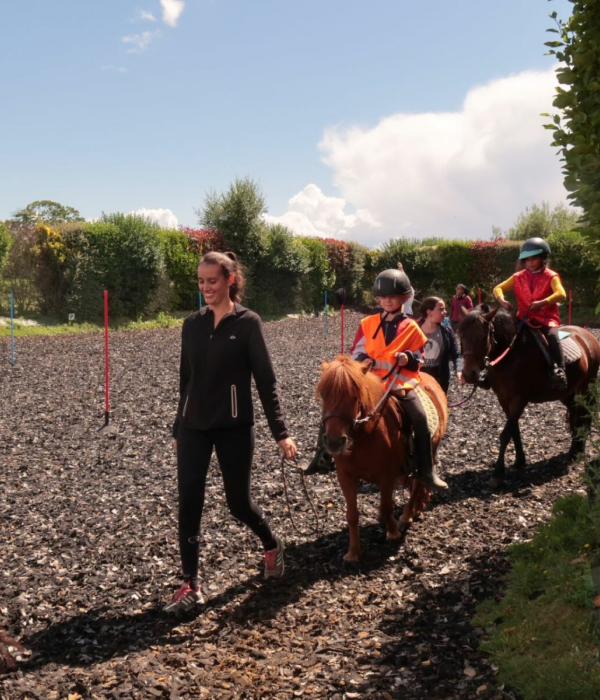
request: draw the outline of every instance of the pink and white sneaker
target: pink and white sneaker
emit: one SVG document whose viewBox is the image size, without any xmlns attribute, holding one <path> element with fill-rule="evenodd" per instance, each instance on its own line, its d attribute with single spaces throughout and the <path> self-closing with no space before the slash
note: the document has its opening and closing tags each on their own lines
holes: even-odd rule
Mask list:
<svg viewBox="0 0 600 700">
<path fill-rule="evenodd" d="M 195 605 L 202 605 L 204 601 L 200 585 L 196 591 L 191 586 L 189 582 L 184 582 L 182 586 L 177 590 L 172 599 L 163 609 L 164 612 L 175 613 L 191 610 Z"/>
<path fill-rule="evenodd" d="M 283 552 L 285 548 L 283 542 L 279 537 L 274 537 L 277 544 L 276 548 L 264 551 L 265 571 L 265 579 L 274 578 L 278 578 L 282 576 L 285 569 Z"/>
</svg>

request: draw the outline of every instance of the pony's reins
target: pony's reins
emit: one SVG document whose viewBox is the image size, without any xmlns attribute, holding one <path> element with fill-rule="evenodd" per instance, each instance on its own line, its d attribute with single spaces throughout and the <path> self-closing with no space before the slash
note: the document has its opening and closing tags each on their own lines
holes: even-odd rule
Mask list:
<svg viewBox="0 0 600 700">
<path fill-rule="evenodd" d="M 282 455 L 280 464 L 287 507 L 287 511 L 290 521 L 295 532 L 303 536 L 307 535 L 313 535 L 318 536 L 320 533 L 320 523 L 318 513 L 306 485 L 304 469 L 300 468 L 296 458 L 289 459 Z M 292 513 L 292 509 L 289 497 L 287 479 L 285 468 L 286 461 L 293 464 L 300 470 L 302 486 L 304 492 L 315 518 L 315 527 L 307 533 L 301 531 L 296 524 Z M 270 467 L 274 460 L 271 460 L 268 466 Z"/>
<path fill-rule="evenodd" d="M 470 400 L 474 394 L 477 388 L 477 384 L 475 384 L 469 396 L 454 404 L 448 404 L 448 408 L 453 408 L 458 407 L 462 405 Z"/>
</svg>

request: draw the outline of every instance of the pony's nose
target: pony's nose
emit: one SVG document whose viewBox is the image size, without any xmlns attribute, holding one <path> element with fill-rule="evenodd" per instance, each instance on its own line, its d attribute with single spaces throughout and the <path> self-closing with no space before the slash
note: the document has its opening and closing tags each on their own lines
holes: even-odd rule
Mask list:
<svg viewBox="0 0 600 700">
<path fill-rule="evenodd" d="M 337 438 L 333 438 L 325 434 L 323 437 L 323 442 L 325 447 L 330 454 L 339 454 L 343 453 L 347 443 L 347 437 L 343 435 Z"/>
</svg>

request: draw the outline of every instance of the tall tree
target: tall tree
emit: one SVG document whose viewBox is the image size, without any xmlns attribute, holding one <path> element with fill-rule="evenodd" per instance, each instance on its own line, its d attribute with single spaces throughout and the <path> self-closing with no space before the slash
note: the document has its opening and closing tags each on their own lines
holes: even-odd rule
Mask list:
<svg viewBox="0 0 600 700">
<path fill-rule="evenodd" d="M 35 225 L 43 223 L 52 224 L 56 224 L 62 222 L 82 222 L 85 220 L 75 208 L 68 206 L 49 200 L 39 200 L 31 203 L 14 213 L 11 221 L 21 224 L 30 225 Z"/>
<path fill-rule="evenodd" d="M 579 212 L 561 203 L 551 210 L 548 202 L 543 201 L 540 205 L 534 204 L 519 215 L 515 223 L 506 233 L 505 238 L 519 241 L 534 237 L 546 238 L 553 234 L 570 232 L 578 227 Z"/>
<path fill-rule="evenodd" d="M 245 263 L 251 263 L 259 259 L 264 250 L 264 223 L 261 217 L 267 210 L 264 197 L 258 184 L 252 178 L 247 177 L 242 179 L 236 178 L 227 191 L 220 194 L 213 192 L 207 194 L 205 200 L 203 208 L 196 210 L 201 225 L 209 229 L 220 231 L 222 235 L 225 246 L 236 253 Z"/>
<path fill-rule="evenodd" d="M 11 237 L 7 228 L 3 222 L 0 222 L 0 270 L 2 270 L 8 256 L 9 251 L 12 243 Z"/>
<path fill-rule="evenodd" d="M 555 20 L 557 27 L 547 30 L 558 35 L 555 40 L 546 42 L 550 54 L 555 56 L 561 62 L 556 74 L 559 84 L 553 104 L 563 114 L 554 114 L 552 123 L 544 126 L 553 130 L 554 141 L 552 145 L 557 146 L 562 157 L 565 188 L 570 192 L 569 199 L 584 211 L 580 221 L 583 233 L 593 241 L 600 253 L 600 0 L 571 0 L 573 7 L 572 16 L 565 22 L 556 18 L 558 13 L 552 12 L 550 17 Z"/>
</svg>

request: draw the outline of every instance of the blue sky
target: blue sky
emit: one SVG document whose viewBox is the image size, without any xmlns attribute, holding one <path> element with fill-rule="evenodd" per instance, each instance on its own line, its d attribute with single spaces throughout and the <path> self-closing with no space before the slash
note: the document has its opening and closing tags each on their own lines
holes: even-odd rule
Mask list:
<svg viewBox="0 0 600 700">
<path fill-rule="evenodd" d="M 256 178 L 264 191 L 271 216 L 299 231 L 357 239 L 372 246 L 395 235 L 487 236 L 492 224 L 508 226 L 528 203 L 563 198 L 559 162 L 549 146 L 538 112 L 550 107 L 552 59 L 544 55 L 551 10 L 566 18 L 572 5 L 566 0 L 463 0 L 444 2 L 326 0 L 297 3 L 281 0 L 105 0 L 101 2 L 21 0 L 3 6 L 4 32 L 0 51 L 0 75 L 4 98 L 0 119 L 0 220 L 34 199 L 51 199 L 76 207 L 88 218 L 112 211 L 171 210 L 165 221 L 194 226 L 207 189 L 224 190 L 235 176 Z"/>
</svg>

